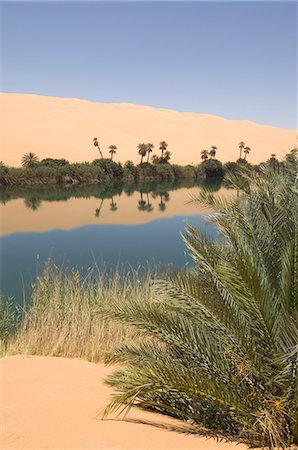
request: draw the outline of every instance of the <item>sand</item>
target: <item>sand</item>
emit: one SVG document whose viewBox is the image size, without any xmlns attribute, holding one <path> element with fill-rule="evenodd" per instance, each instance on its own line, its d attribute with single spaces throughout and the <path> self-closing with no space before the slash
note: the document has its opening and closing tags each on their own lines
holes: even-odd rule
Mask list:
<svg viewBox="0 0 298 450">
<path fill-rule="evenodd" d="M 30 357 L 14 356 L 0 359 L 0 449 L 93 449 L 116 450 L 120 449 L 159 450 L 175 449 L 184 450 L 192 449 L 201 450 L 246 450 L 247 446 L 225 443 L 219 443 L 214 439 L 185 434 L 185 425 L 181 422 L 156 414 L 133 409 L 126 420 L 100 420 L 95 418 L 100 409 L 108 403 L 112 390 L 103 384 L 102 380 L 112 370 L 100 364 L 95 364 L 80 360 L 49 357 Z"/>
<path fill-rule="evenodd" d="M 247 159 L 254 164 L 267 160 L 271 153 L 276 153 L 281 159 L 296 143 L 296 131 L 257 124 L 247 120 L 228 120 L 217 116 L 169 110 L 130 104 L 97 103 L 83 100 L 32 95 L 2 93 L 0 97 L 0 141 L 1 161 L 12 166 L 20 166 L 22 155 L 30 151 L 35 153 L 41 158 L 64 158 L 72 162 L 91 161 L 99 156 L 97 149 L 93 146 L 92 137 L 98 137 L 105 158 L 109 156 L 107 148 L 111 143 L 118 147 L 115 160 L 123 162 L 130 159 L 138 163 L 137 145 L 141 142 L 152 142 L 156 146 L 153 153 L 158 152 L 158 145 L 161 140 L 166 140 L 172 153 L 172 162 L 179 164 L 196 164 L 201 162 L 200 151 L 213 145 L 218 147 L 217 157 L 222 161 L 234 160 L 239 157 L 238 143 L 243 140 L 252 150 Z"/>
</svg>

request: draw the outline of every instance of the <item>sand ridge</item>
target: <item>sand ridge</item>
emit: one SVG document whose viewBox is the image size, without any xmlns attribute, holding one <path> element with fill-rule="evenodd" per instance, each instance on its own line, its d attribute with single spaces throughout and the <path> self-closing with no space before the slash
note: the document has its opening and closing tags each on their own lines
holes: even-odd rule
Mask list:
<svg viewBox="0 0 298 450">
<path fill-rule="evenodd" d="M 0 139 L 1 161 L 12 166 L 20 166 L 22 155 L 30 151 L 36 153 L 41 159 L 47 157 L 67 159 L 72 162 L 92 161 L 100 155 L 92 143 L 92 138 L 97 136 L 105 157 L 109 157 L 108 146 L 114 143 L 118 148 L 115 160 L 123 162 L 127 160 L 139 161 L 137 146 L 140 142 L 151 142 L 156 145 L 153 153 L 158 152 L 158 143 L 162 140 L 166 140 L 172 153 L 172 162 L 183 165 L 201 163 L 200 151 L 205 148 L 210 149 L 212 144 L 218 147 L 217 157 L 224 162 L 228 160 L 236 160 L 239 156 L 238 143 L 243 140 L 252 150 L 248 158 L 254 164 L 268 159 L 271 153 L 275 153 L 281 158 L 296 145 L 297 134 L 296 130 L 281 129 L 265 125 L 259 125 L 247 120 L 230 120 L 208 114 L 190 113 L 123 103 L 98 103 L 84 100 L 25 94 L 0 93 Z"/>
<path fill-rule="evenodd" d="M 192 449 L 201 450 L 246 450 L 248 446 L 225 443 L 219 443 L 214 439 L 209 439 L 185 433 L 186 429 L 184 423 L 161 415 L 133 409 L 126 420 L 96 420 L 96 414 L 109 402 L 112 390 L 101 381 L 112 369 L 99 364 L 94 364 L 81 360 L 50 357 L 34 357 L 12 356 L 0 359 L 0 449 L 69 449 L 136 450 L 188 450 Z"/>
</svg>

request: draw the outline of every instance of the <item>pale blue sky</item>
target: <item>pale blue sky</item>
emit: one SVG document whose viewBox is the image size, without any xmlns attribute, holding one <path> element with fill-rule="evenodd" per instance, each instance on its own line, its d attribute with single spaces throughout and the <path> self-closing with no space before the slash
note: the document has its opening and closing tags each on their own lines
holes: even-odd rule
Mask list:
<svg viewBox="0 0 298 450">
<path fill-rule="evenodd" d="M 233 119 L 248 119 L 260 123 L 295 129 L 297 121 L 297 2 L 143 2 L 2 2 L 1 90 L 5 92 L 31 93 L 63 97 L 72 97 L 104 102 L 128 102 L 178 110 L 214 114 Z"/>
</svg>

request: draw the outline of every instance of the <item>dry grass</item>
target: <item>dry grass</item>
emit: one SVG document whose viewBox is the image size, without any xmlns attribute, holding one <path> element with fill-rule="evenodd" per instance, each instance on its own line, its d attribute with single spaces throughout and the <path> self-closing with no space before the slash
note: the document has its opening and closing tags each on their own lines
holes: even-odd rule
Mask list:
<svg viewBox="0 0 298 450">
<path fill-rule="evenodd" d="M 33 291 L 29 307 L 23 314 L 20 326 L 14 337 L 9 340 L 6 350 L 6 354 L 31 354 L 82 358 L 94 362 L 102 360 L 106 354 L 119 345 L 138 338 L 137 332 L 126 326 L 113 323 L 102 318 L 97 312 L 100 305 L 108 305 L 111 299 L 123 302 L 131 296 L 136 297 L 144 301 L 150 301 L 151 295 L 149 276 L 144 278 L 140 284 L 136 273 L 127 276 L 115 275 L 112 279 L 104 274 L 94 274 L 94 272 L 83 279 L 76 271 L 65 277 L 61 272 L 52 267 L 47 267 L 43 276 L 39 278 Z"/>
</svg>

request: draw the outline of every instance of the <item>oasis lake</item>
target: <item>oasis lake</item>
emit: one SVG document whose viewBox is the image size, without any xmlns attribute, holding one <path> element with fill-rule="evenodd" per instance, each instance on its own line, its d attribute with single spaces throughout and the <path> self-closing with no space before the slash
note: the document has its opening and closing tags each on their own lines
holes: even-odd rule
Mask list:
<svg viewBox="0 0 298 450">
<path fill-rule="evenodd" d="M 172 182 L 137 184 L 112 184 L 108 186 L 92 185 L 79 185 L 44 187 L 27 187 L 1 188 L 0 194 L 1 226 L 1 292 L 7 298 L 13 298 L 18 302 L 22 301 L 24 294 L 27 296 L 38 274 L 42 273 L 45 263 L 49 260 L 58 267 L 77 269 L 84 275 L 94 267 L 112 273 L 118 270 L 125 273 L 135 270 L 146 272 L 151 268 L 164 270 L 168 266 L 179 268 L 186 267 L 192 262 L 187 254 L 181 235 L 187 224 L 191 223 L 205 230 L 210 237 L 216 234 L 215 227 L 206 223 L 205 217 L 208 212 L 198 202 L 191 202 L 191 196 L 198 195 L 201 189 L 207 189 L 225 198 L 233 195 L 233 191 L 222 186 L 221 180 L 182 180 Z"/>
</svg>

